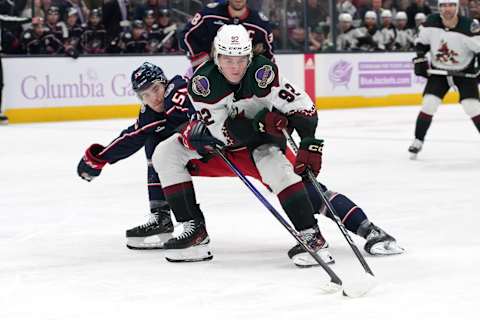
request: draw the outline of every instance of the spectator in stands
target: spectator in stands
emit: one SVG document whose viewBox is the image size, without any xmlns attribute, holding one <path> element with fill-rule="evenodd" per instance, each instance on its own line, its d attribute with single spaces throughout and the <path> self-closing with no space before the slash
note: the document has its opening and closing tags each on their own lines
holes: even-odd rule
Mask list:
<svg viewBox="0 0 480 320">
<path fill-rule="evenodd" d="M 26 0 L 14 0 L 16 1 L 8 0 L 0 0 L 0 14 L 14 16 L 19 16 L 20 14 L 24 9 L 26 5 Z"/>
<path fill-rule="evenodd" d="M 109 41 L 119 37 L 120 32 L 127 31 L 130 25 L 129 19 L 131 18 L 130 7 L 128 0 L 105 0 L 105 1 L 102 7 L 102 23 L 107 33 Z"/>
<path fill-rule="evenodd" d="M 356 3 L 356 9 L 357 9 L 356 13 L 353 17 L 353 25 L 357 27 L 358 27 L 363 23 L 366 12 L 370 10 L 371 8 L 371 4 L 370 0 L 357 0 Z"/>
<path fill-rule="evenodd" d="M 64 39 L 64 45 L 66 54 L 76 59 L 82 51 L 81 44 L 81 38 L 84 30 L 83 29 L 79 22 L 79 17 L 77 9 L 73 7 L 69 7 L 67 13 L 66 23 L 67 31 L 67 35 Z"/>
<path fill-rule="evenodd" d="M 353 4 L 351 0 L 337 0 L 337 10 L 338 14 L 347 13 L 353 18 L 356 14 L 357 13 L 357 9 Z"/>
<path fill-rule="evenodd" d="M 179 48 L 177 34 L 177 24 L 172 21 L 171 16 L 171 11 L 167 9 L 160 9 L 158 16 L 158 25 L 161 36 L 161 40 L 159 46 L 160 52 L 178 52 Z"/>
<path fill-rule="evenodd" d="M 320 5 L 319 0 L 307 0 L 307 7 L 306 12 L 307 26 L 308 26 L 310 30 L 314 32 L 315 28 L 317 28 L 320 22 L 325 21 L 328 15 L 328 8 L 329 7 L 325 7 L 325 3 L 328 6 L 328 2 L 323 2 L 324 5 Z"/>
<path fill-rule="evenodd" d="M 470 12 L 469 0 L 459 0 L 459 4 L 458 11 L 459 15 L 467 17 L 471 17 Z"/>
<path fill-rule="evenodd" d="M 271 24 L 273 39 L 272 45 L 274 50 L 283 49 L 283 47 L 281 41 L 281 30 L 279 24 L 276 22 L 271 22 Z"/>
<path fill-rule="evenodd" d="M 407 15 L 408 19 L 408 28 L 415 28 L 415 15 L 418 13 L 423 13 L 427 16 L 432 13 L 432 12 L 429 6 L 425 2 L 425 0 L 415 0 L 415 2 L 410 5 L 406 10 Z"/>
<path fill-rule="evenodd" d="M 164 2 L 159 1 L 161 0 L 146 0 L 145 3 L 142 3 L 136 6 L 134 10 L 134 19 L 136 19 L 140 20 L 144 18 L 148 10 L 153 10 L 155 15 L 157 16 L 160 9 L 167 9 L 167 4 Z"/>
<path fill-rule="evenodd" d="M 81 43 L 84 53 L 89 54 L 94 54 L 105 53 L 107 49 L 107 45 L 111 44 L 107 40 L 107 33 L 105 28 L 101 22 L 102 18 L 101 9 L 93 9 L 90 13 L 87 26 L 82 36 Z"/>
<path fill-rule="evenodd" d="M 474 19 L 476 19 L 480 21 L 480 6 L 478 0 L 471 0 L 469 4 L 470 10 L 470 17 Z"/>
<path fill-rule="evenodd" d="M 124 53 L 143 53 L 147 52 L 148 40 L 144 24 L 142 20 L 134 20 L 132 24 L 132 29 L 121 33 L 121 40 L 123 43 L 122 47 Z"/>
<path fill-rule="evenodd" d="M 63 3 L 62 9 L 63 9 L 62 13 L 66 16 L 68 15 L 68 12 L 70 8 L 72 8 L 76 9 L 77 13 L 76 15 L 78 20 L 81 25 L 86 25 L 88 21 L 90 10 L 84 0 L 64 0 Z"/>
</svg>

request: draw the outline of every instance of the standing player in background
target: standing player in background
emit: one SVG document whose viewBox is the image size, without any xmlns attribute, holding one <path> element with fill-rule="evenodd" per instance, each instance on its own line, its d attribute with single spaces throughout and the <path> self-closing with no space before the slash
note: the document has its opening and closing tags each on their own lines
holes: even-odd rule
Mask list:
<svg viewBox="0 0 480 320">
<path fill-rule="evenodd" d="M 269 21 L 263 14 L 247 7 L 247 0 L 230 0 L 223 3 L 210 3 L 202 10 L 194 15 L 192 19 L 186 26 L 181 35 L 181 46 L 186 51 L 189 58 L 194 69 L 202 63 L 209 60 L 212 47 L 213 41 L 218 30 L 223 24 L 242 24 L 248 31 L 253 41 L 254 54 L 262 54 L 269 59 L 273 60 L 273 50 L 272 46 L 273 38 Z"/>
<path fill-rule="evenodd" d="M 170 209 L 164 197 L 157 174 L 153 168 L 151 161 L 152 154 L 158 143 L 172 135 L 175 129 L 188 120 L 188 112 L 191 108 L 187 93 L 187 82 L 185 78 L 177 75 L 168 81 L 161 68 L 150 63 L 144 63 L 131 74 L 132 87 L 142 102 L 141 110 L 135 124 L 122 131 L 120 135 L 106 146 L 94 144 L 87 149 L 78 166 L 78 175 L 85 180 L 90 181 L 99 175 L 106 164 L 113 164 L 132 155 L 144 146 L 148 167 L 148 176 L 147 181 L 151 215 L 148 222 L 139 226 L 126 231 L 127 247 L 131 249 L 157 249 L 163 247 L 163 242 L 170 237 L 173 227 L 170 215 Z"/>
<path fill-rule="evenodd" d="M 480 52 L 480 27 L 479 22 L 470 18 L 458 15 L 458 0 L 438 0 L 439 14 L 433 14 L 428 17 L 416 40 L 416 47 L 417 57 L 413 59 L 415 72 L 416 75 L 426 77 L 428 80 L 423 95 L 423 106 L 416 120 L 415 133 L 415 138 L 408 150 L 411 154 L 411 158 L 415 158 L 422 148 L 426 134 L 431 124 L 432 119 L 448 90 L 453 86 L 457 86 L 460 96 L 460 102 L 465 112 L 472 120 L 476 128 L 480 131 L 480 110 L 479 93 L 477 79 L 460 76 L 446 76 L 429 74 L 430 64 L 425 54 L 430 53 L 431 68 L 470 74 L 475 74 L 480 68 L 475 64 Z"/>
<path fill-rule="evenodd" d="M 279 76 L 277 66 L 262 55 L 252 56 L 252 43 L 247 30 L 241 25 L 224 25 L 219 30 L 214 42 L 213 61 L 206 62 L 197 69 L 189 83 L 189 95 L 196 110 L 203 120 L 191 120 L 181 133 L 172 136 L 157 146 L 153 156 L 153 163 L 162 183 L 162 188 L 176 218 L 183 225 L 183 230 L 178 236 L 164 243 L 166 260 L 178 262 L 208 260 L 212 258 L 204 217 L 196 198 L 188 163 L 200 159 L 219 159 L 212 154 L 213 146 L 226 145 L 225 153 L 242 148 L 249 151 L 248 161 L 239 164 L 243 172 L 266 183 L 278 197 L 281 204 L 296 229 L 315 251 L 328 263 L 335 261 L 326 250 L 328 246 L 319 229 L 313 213 L 317 212 L 329 215 L 313 186 L 305 176 L 308 167 L 317 175 L 320 171 L 323 141 L 314 138 L 317 124 L 317 110 L 306 93 Z M 363 211 L 343 194 L 324 189 L 347 229 L 367 239 L 365 250 L 372 255 L 387 255 L 403 253 L 394 238 L 369 221 Z M 282 128 L 295 129 L 302 139 L 299 152 L 293 166 L 285 154 L 285 140 L 282 133 Z M 288 251 L 288 255 L 297 266 L 308 266 L 317 264 L 298 243 Z"/>
</svg>

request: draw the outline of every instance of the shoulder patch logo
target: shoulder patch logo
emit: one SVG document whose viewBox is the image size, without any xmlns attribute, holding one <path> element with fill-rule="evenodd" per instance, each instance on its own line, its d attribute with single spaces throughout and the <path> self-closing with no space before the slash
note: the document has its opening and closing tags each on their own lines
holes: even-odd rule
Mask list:
<svg viewBox="0 0 480 320">
<path fill-rule="evenodd" d="M 255 79 L 257 82 L 259 87 L 263 89 L 265 88 L 274 80 L 275 74 L 271 65 L 265 65 L 261 67 L 255 72 Z"/>
<path fill-rule="evenodd" d="M 172 91 L 174 87 L 174 84 L 172 83 L 170 84 L 169 84 L 165 91 L 164 96 L 165 97 L 167 97 Z"/>
<path fill-rule="evenodd" d="M 209 8 L 214 8 L 218 6 L 219 4 L 219 2 L 211 2 L 213 3 L 208 3 L 206 6 Z"/>
<path fill-rule="evenodd" d="M 269 19 L 265 16 L 266 15 L 261 12 L 258 12 L 259 17 L 263 20 L 265 21 L 269 21 Z"/>
<path fill-rule="evenodd" d="M 192 89 L 194 93 L 201 96 L 206 97 L 210 94 L 210 85 L 209 81 L 205 76 L 200 75 L 196 76 L 192 79 Z"/>
<path fill-rule="evenodd" d="M 470 27 L 470 31 L 473 33 L 479 33 L 480 31 L 480 24 L 478 20 L 477 19 L 473 19 L 473 20 Z"/>
</svg>

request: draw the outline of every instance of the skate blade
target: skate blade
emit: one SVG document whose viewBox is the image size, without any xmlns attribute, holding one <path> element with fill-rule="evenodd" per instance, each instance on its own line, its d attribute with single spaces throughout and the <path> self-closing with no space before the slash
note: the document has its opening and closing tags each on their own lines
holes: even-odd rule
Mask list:
<svg viewBox="0 0 480 320">
<path fill-rule="evenodd" d="M 375 244 L 370 248 L 370 252 L 369 253 L 374 256 L 383 256 L 396 255 L 401 254 L 405 252 L 404 248 L 402 248 L 395 242 L 397 241 L 387 241 L 385 242 L 380 242 Z"/>
<path fill-rule="evenodd" d="M 182 249 L 171 249 L 165 250 L 165 259 L 170 262 L 196 262 L 212 260 L 213 256 L 210 249 L 208 244 L 204 244 L 202 245 L 198 245 Z"/>
<path fill-rule="evenodd" d="M 127 241 L 126 244 L 127 248 L 134 250 L 148 250 L 163 249 L 165 242 L 172 238 L 172 233 L 164 233 L 162 234 L 154 235 L 146 237 L 127 237 Z"/>
<path fill-rule="evenodd" d="M 306 252 L 295 255 L 292 259 L 293 263 L 298 267 L 303 268 L 307 268 L 317 266 L 319 266 L 318 262 L 307 252 Z M 325 263 L 329 264 L 333 264 L 335 263 L 335 259 L 328 253 L 324 252 L 316 252 L 319 256 Z"/>
</svg>

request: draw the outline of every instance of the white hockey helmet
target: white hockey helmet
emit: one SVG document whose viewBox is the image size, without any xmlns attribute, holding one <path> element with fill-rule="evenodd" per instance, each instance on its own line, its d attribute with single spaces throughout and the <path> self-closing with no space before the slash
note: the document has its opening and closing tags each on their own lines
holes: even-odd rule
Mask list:
<svg viewBox="0 0 480 320">
<path fill-rule="evenodd" d="M 400 11 L 396 13 L 395 18 L 396 21 L 403 20 L 408 20 L 408 16 L 407 16 L 406 12 L 402 11 Z"/>
<path fill-rule="evenodd" d="M 365 13 L 364 19 L 372 19 L 377 20 L 377 15 L 374 11 L 370 10 Z"/>
<path fill-rule="evenodd" d="M 251 61 L 253 53 L 252 52 L 252 42 L 248 32 L 243 25 L 238 25 L 230 24 L 228 25 L 224 25 L 218 30 L 217 34 L 214 39 L 214 49 L 213 54 L 214 58 L 214 62 L 218 65 L 218 55 L 235 56 L 249 56 L 249 62 Z"/>
<path fill-rule="evenodd" d="M 385 9 L 383 10 L 382 10 L 381 14 L 381 18 L 392 18 L 392 14 L 391 10 Z"/>
<path fill-rule="evenodd" d="M 459 2 L 459 0 L 438 0 L 437 3 L 439 7 L 442 4 L 456 4 L 458 8 Z"/>
<path fill-rule="evenodd" d="M 444 4 L 455 4 L 456 6 L 456 10 L 455 14 L 457 15 L 458 14 L 459 6 L 459 0 L 438 0 L 438 3 L 437 1 L 439 11 L 440 11 L 441 5 Z M 443 18 L 442 14 L 440 12 L 441 17 Z"/>
<path fill-rule="evenodd" d="M 414 21 L 421 23 L 425 22 L 427 18 L 425 14 L 421 12 L 420 12 L 416 14 L 414 19 L 416 20 Z"/>
<path fill-rule="evenodd" d="M 339 22 L 349 22 L 351 23 L 353 21 L 352 16 L 348 13 L 341 13 L 338 18 Z"/>
</svg>

